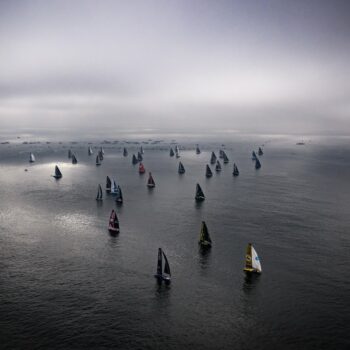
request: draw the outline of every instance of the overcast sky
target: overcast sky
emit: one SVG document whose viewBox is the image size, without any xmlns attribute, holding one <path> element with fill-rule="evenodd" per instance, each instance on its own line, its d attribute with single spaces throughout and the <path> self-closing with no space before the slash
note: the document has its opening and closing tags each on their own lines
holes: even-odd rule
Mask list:
<svg viewBox="0 0 350 350">
<path fill-rule="evenodd" d="M 0 0 L 0 126 L 4 128 L 32 127 L 37 128 L 77 127 L 92 128 L 151 128 L 185 130 L 235 130 L 268 133 L 315 133 L 350 134 L 350 1 L 297 0 L 285 1 L 244 0 L 238 1 L 206 0 L 140 0 L 30 1 Z"/>
</svg>

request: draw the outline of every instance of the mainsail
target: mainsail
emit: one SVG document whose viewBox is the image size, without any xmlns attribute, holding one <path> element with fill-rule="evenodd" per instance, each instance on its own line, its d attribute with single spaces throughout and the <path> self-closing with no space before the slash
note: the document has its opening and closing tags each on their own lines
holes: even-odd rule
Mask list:
<svg viewBox="0 0 350 350">
<path fill-rule="evenodd" d="M 178 171 L 179 174 L 184 174 L 185 173 L 185 169 L 182 163 L 183 162 L 179 162 Z"/>
<path fill-rule="evenodd" d="M 211 158 L 210 162 L 211 164 L 215 164 L 217 158 L 214 152 L 211 153 Z"/>
<path fill-rule="evenodd" d="M 208 164 L 206 166 L 206 177 L 212 177 L 212 175 L 213 175 L 211 170 Z"/>
<path fill-rule="evenodd" d="M 167 258 L 164 252 L 161 248 L 158 249 L 157 264 L 157 270 L 155 276 L 159 282 L 165 281 L 165 283 L 170 283 L 171 279 L 171 277 L 170 266 Z M 164 270 L 163 267 L 163 257 L 164 259 Z"/>
<path fill-rule="evenodd" d="M 196 193 L 195 198 L 197 201 L 201 201 L 205 200 L 205 196 L 199 184 L 197 182 L 196 187 Z"/>
<path fill-rule="evenodd" d="M 200 233 L 199 244 L 203 247 L 211 247 L 211 243 L 212 243 L 207 226 L 205 222 L 206 221 L 202 221 L 201 229 Z"/>
</svg>

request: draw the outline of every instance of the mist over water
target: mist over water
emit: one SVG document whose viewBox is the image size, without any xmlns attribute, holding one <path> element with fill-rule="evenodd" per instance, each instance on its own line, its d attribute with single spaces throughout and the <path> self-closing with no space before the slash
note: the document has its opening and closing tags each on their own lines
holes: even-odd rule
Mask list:
<svg viewBox="0 0 350 350">
<path fill-rule="evenodd" d="M 1 242 L 0 271 L 0 336 L 4 348 L 115 348 L 130 349 L 166 347 L 173 350 L 190 346 L 195 349 L 257 348 L 347 349 L 346 325 L 350 311 L 347 301 L 350 287 L 347 269 L 350 241 L 347 233 L 350 226 L 349 148 L 347 140 L 305 139 L 306 146 L 294 145 L 301 138 L 237 136 L 225 141 L 225 149 L 231 162 L 209 180 L 205 176 L 205 165 L 209 162 L 211 150 L 218 151 L 222 143 L 217 139 L 189 135 L 200 145 L 202 153 L 196 156 L 193 142 L 184 137 L 182 142 L 174 138 L 181 145 L 180 158 L 170 157 L 169 151 L 172 135 L 156 146 L 147 139 L 162 140 L 163 134 L 145 138 L 141 134 L 135 143 L 109 143 L 93 142 L 94 156 L 87 156 L 88 140 L 75 143 L 44 140 L 39 144 L 21 144 L 33 138 L 22 137 L 0 147 L 0 238 Z M 98 183 L 104 187 L 106 175 L 114 177 L 123 189 L 124 205 L 117 207 L 113 197 L 107 195 L 101 204 L 95 201 Z M 170 287 L 159 287 L 154 278 L 158 246 L 163 248 L 169 260 L 173 278 Z M 261 257 L 263 272 L 260 277 L 247 278 L 243 272 L 245 251 L 248 241 L 253 243 Z M 151 191 L 146 188 L 147 175 L 139 175 L 137 166 L 131 165 L 131 156 L 141 145 L 145 148 L 144 165 L 154 176 L 156 187 Z M 214 245 L 207 254 L 202 254 L 197 247 L 201 220 L 206 220 Z M 110 236 L 107 229 L 109 215 L 112 209 L 117 210 L 121 231 L 117 237 Z M 255 171 L 250 155 L 261 143 L 265 144 L 261 170 Z M 199 205 L 193 200 L 196 182 L 201 184 L 207 199 Z M 102 144 L 106 151 L 101 167 L 95 167 L 95 154 Z M 78 164 L 73 166 L 67 156 L 69 147 L 77 154 Z M 64 177 L 57 181 L 52 176 L 57 163 Z M 185 165 L 185 175 L 177 174 L 178 159 Z M 239 166 L 240 174 L 236 179 L 232 175 L 233 161 Z M 28 164 L 29 152 L 35 152 L 36 163 Z M 130 155 L 124 159 L 121 151 L 126 145 Z"/>
</svg>

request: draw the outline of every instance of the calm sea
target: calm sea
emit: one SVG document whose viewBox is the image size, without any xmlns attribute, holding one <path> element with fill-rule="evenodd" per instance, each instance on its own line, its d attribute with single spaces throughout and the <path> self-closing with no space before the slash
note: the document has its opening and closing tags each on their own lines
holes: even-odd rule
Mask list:
<svg viewBox="0 0 350 350">
<path fill-rule="evenodd" d="M 104 144 L 105 156 L 101 167 L 95 167 L 95 157 L 100 143 L 93 142 L 94 156 L 87 155 L 88 142 L 24 145 L 20 142 L 0 145 L 0 348 L 7 349 L 349 349 L 350 278 L 350 144 L 345 140 L 330 142 L 316 140 L 297 147 L 295 140 L 282 138 L 267 140 L 242 138 L 224 143 L 230 162 L 210 179 L 205 178 L 205 168 L 212 150 L 218 153 L 221 144 L 199 139 L 180 142 L 181 159 L 169 156 L 169 141 L 157 145 L 145 144 L 144 164 L 147 171 L 151 170 L 157 186 L 151 191 L 146 188 L 147 174 L 139 175 L 137 166 L 131 165 L 131 157 L 140 145 L 128 144 L 129 157 L 122 157 L 122 143 Z M 252 242 L 261 257 L 263 273 L 256 278 L 247 278 L 243 272 L 245 250 L 248 242 Z M 104 188 L 107 175 L 114 178 L 124 192 L 124 205 L 117 207 L 113 197 L 107 195 L 101 204 L 95 201 L 98 183 Z M 153 276 L 156 270 L 158 247 L 162 247 L 168 258 L 172 272 L 171 286 L 158 286 Z M 201 220 L 206 221 L 213 243 L 211 251 L 204 255 L 197 249 Z M 111 209 L 116 209 L 120 222 L 121 233 L 113 238 L 106 229 Z M 250 153 L 265 141 L 261 170 L 255 170 Z M 207 199 L 198 206 L 194 200 L 196 182 L 202 186 Z M 75 151 L 79 163 L 73 166 L 67 156 L 68 147 Z M 56 163 L 60 168 L 64 177 L 57 181 L 52 176 Z M 187 170 L 183 176 L 177 173 L 179 159 Z M 241 171 L 239 177 L 232 177 L 233 161 Z M 35 153 L 36 163 L 28 164 L 30 151 Z M 202 150 L 200 155 L 195 155 L 194 146 L 198 141 Z"/>
</svg>

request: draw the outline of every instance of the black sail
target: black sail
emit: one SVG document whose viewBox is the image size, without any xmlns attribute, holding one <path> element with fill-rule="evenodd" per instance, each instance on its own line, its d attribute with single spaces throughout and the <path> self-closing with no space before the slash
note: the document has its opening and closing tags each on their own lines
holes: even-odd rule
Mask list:
<svg viewBox="0 0 350 350">
<path fill-rule="evenodd" d="M 174 156 L 174 152 L 172 148 L 170 148 L 170 156 L 173 157 Z"/>
<path fill-rule="evenodd" d="M 256 156 L 255 165 L 255 169 L 260 169 L 261 168 L 261 164 L 258 158 Z"/>
<path fill-rule="evenodd" d="M 62 177 L 62 174 L 60 170 L 56 164 L 55 171 L 55 176 L 58 177 Z"/>
<path fill-rule="evenodd" d="M 211 170 L 209 166 L 210 165 L 206 165 L 206 177 L 212 177 L 212 175 L 213 175 Z"/>
<path fill-rule="evenodd" d="M 123 151 L 123 155 L 124 157 L 128 156 L 128 152 L 126 148 L 124 147 Z"/>
<path fill-rule="evenodd" d="M 185 173 L 185 169 L 182 163 L 183 162 L 179 162 L 178 173 L 181 174 Z"/>
<path fill-rule="evenodd" d="M 221 164 L 220 164 L 219 160 L 217 160 L 215 170 L 218 172 L 222 170 L 221 168 Z"/>
<path fill-rule="evenodd" d="M 211 157 L 210 163 L 213 164 L 215 164 L 217 158 L 214 152 L 212 152 Z"/>
<path fill-rule="evenodd" d="M 161 276 L 162 274 L 162 250 L 160 247 L 158 250 L 157 270 L 157 275 Z"/>
<path fill-rule="evenodd" d="M 132 159 L 132 164 L 134 165 L 138 163 L 138 161 L 134 153 Z"/>
</svg>

